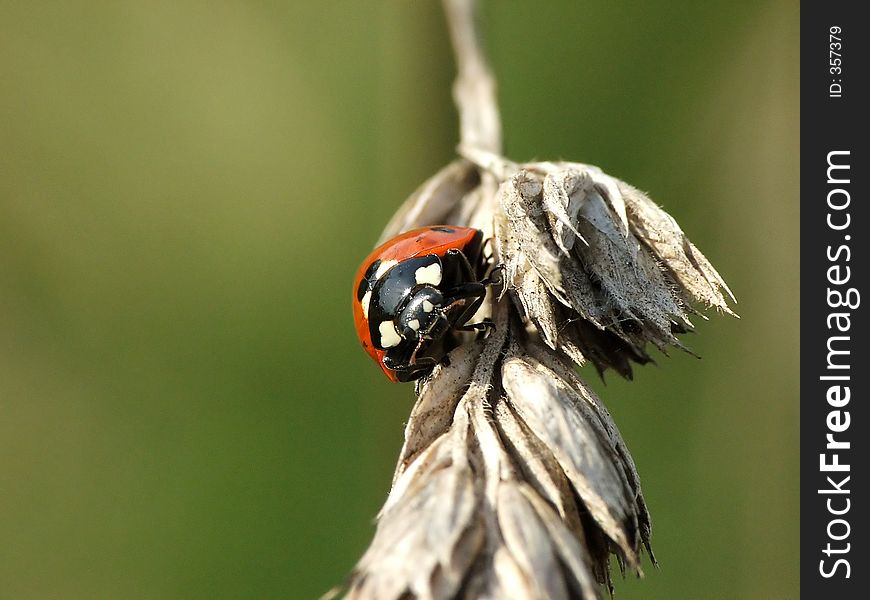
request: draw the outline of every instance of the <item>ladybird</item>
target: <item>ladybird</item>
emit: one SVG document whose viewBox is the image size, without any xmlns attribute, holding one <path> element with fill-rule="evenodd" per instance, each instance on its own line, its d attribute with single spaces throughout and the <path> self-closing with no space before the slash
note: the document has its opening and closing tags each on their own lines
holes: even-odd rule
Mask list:
<svg viewBox="0 0 870 600">
<path fill-rule="evenodd" d="M 355 278 L 353 294 L 353 312 L 357 334 L 365 350 L 378 364 L 391 381 L 404 382 L 416 380 L 430 373 L 459 342 L 456 331 L 481 331 L 491 326 L 489 322 L 468 324 L 483 302 L 490 280 L 482 279 L 487 265 L 483 257 L 482 231 L 473 228 L 439 225 L 415 229 L 401 234 L 375 249 L 362 263 Z"/>
</svg>

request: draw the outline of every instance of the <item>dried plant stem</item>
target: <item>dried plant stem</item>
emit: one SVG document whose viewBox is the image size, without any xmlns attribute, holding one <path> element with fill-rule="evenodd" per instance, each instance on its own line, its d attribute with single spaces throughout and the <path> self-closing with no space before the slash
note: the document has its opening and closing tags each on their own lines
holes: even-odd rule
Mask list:
<svg viewBox="0 0 870 600">
<path fill-rule="evenodd" d="M 442 0 L 457 65 L 457 75 L 453 89 L 453 96 L 459 113 L 460 125 L 460 146 L 479 149 L 498 154 L 502 152 L 502 137 L 500 116 L 496 96 L 496 83 L 481 46 L 476 18 L 477 0 Z"/>
</svg>

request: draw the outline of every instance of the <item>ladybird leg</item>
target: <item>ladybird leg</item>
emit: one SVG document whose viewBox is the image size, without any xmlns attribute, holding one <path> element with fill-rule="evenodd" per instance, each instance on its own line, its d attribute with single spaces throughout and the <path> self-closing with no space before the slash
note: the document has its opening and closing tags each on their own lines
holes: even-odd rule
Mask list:
<svg viewBox="0 0 870 600">
<path fill-rule="evenodd" d="M 434 357 L 428 356 L 416 356 L 416 354 L 413 358 L 414 362 L 413 361 L 412 366 L 416 369 L 431 369 L 435 367 L 439 362 Z"/>
<path fill-rule="evenodd" d="M 478 323 L 467 324 L 461 326 L 457 326 L 454 328 L 460 331 L 465 331 L 488 332 L 494 330 L 495 326 L 494 322 L 491 319 L 487 318 Z"/>
<path fill-rule="evenodd" d="M 464 253 L 455 249 L 447 250 L 447 256 L 455 261 L 461 272 L 460 277 L 460 281 L 475 281 L 477 277 L 475 270 Z"/>
<path fill-rule="evenodd" d="M 421 378 L 433 370 L 434 365 L 430 366 L 414 366 L 407 365 L 392 370 L 397 381 L 402 383 L 416 380 Z"/>
<path fill-rule="evenodd" d="M 396 377 L 399 382 L 407 382 L 419 379 L 431 372 L 438 363 L 433 357 L 421 357 L 416 365 L 405 365 L 395 370 Z"/>
<path fill-rule="evenodd" d="M 411 368 L 400 372 L 396 372 L 396 376 L 398 381 L 403 383 L 418 380 L 430 373 L 434 367 L 434 365 L 421 368 Z"/>
<path fill-rule="evenodd" d="M 461 276 L 463 281 L 475 281 L 477 277 L 475 270 L 464 253 L 454 249 L 448 251 L 447 255 L 451 258 L 458 264 L 461 271 Z M 505 269 L 504 265 L 501 264 L 494 267 L 486 278 L 479 282 L 481 284 L 485 286 L 496 285 L 504 287 L 504 279 L 502 275 Z M 498 296 L 503 295 L 503 291 Z"/>
<path fill-rule="evenodd" d="M 486 286 L 479 283 L 468 283 L 454 287 L 445 294 L 445 313 L 449 313 L 452 308 L 465 305 L 465 308 L 458 313 L 456 317 L 450 319 L 451 324 L 455 329 L 464 326 L 475 314 L 484 300 L 486 293 Z"/>
<path fill-rule="evenodd" d="M 418 378 L 427 372 L 432 370 L 437 363 L 435 359 L 431 357 L 415 357 L 416 348 L 409 353 L 409 347 L 401 348 L 395 348 L 388 351 L 384 357 L 383 362 L 386 367 L 395 373 L 398 380 L 402 382 L 410 381 Z"/>
<path fill-rule="evenodd" d="M 503 264 L 499 264 L 492 268 L 487 278 L 486 278 L 479 283 L 486 286 L 495 285 L 504 285 L 504 279 L 503 274 L 506 268 Z"/>
<path fill-rule="evenodd" d="M 438 361 L 431 357 L 421 357 L 417 360 L 417 364 L 411 365 L 408 364 L 400 366 L 392 370 L 395 372 L 402 378 L 402 376 L 407 377 L 421 372 L 430 371 L 438 364 Z M 401 379 L 405 382 L 417 377 L 411 377 L 411 379 Z"/>
<path fill-rule="evenodd" d="M 429 340 L 425 338 L 420 338 L 416 344 L 392 348 L 384 355 L 384 364 L 391 370 L 398 372 L 418 369 L 423 368 L 431 368 L 439 363 L 434 357 L 428 356 L 417 356 L 424 344 Z"/>
<path fill-rule="evenodd" d="M 487 237 L 483 242 L 481 252 L 482 258 L 487 262 L 491 260 L 494 256 L 494 237 Z"/>
</svg>

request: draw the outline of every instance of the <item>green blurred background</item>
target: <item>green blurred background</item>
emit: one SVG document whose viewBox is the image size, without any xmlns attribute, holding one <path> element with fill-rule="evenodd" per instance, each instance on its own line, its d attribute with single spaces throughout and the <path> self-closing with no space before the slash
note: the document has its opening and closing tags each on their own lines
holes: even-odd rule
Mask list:
<svg viewBox="0 0 870 600">
<path fill-rule="evenodd" d="M 390 478 L 413 388 L 389 384 L 358 347 L 351 324 L 349 298 L 352 275 L 392 212 L 412 189 L 451 158 L 457 125 L 448 90 L 454 72 L 439 5 L 430 2 L 162 1 L 13 2 L 0 2 L 0 598 L 314 598 L 341 579 L 365 548 Z M 686 341 L 704 360 L 678 353 L 638 372 L 632 384 L 587 374 L 605 398 L 637 460 L 654 520 L 653 543 L 662 568 L 616 584 L 619 599 L 798 597 L 798 115 L 798 2 L 622 2 L 486 3 L 486 40 L 499 80 L 507 152 L 513 159 L 564 158 L 595 164 L 643 189 L 668 209 L 724 275 L 738 296 L 741 320 L 715 316 Z"/>
</svg>

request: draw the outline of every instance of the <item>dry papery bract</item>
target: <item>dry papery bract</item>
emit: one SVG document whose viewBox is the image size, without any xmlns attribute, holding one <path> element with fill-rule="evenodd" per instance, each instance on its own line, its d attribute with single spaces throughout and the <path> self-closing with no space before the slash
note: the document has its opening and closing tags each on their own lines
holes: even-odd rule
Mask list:
<svg viewBox="0 0 870 600">
<path fill-rule="evenodd" d="M 417 401 L 409 418 L 391 492 L 379 515 L 375 537 L 352 574 L 345 594 L 355 599 L 540 598 L 598 598 L 611 585 L 610 558 L 615 557 L 618 568 L 639 574 L 642 547 L 649 552 L 650 520 L 634 462 L 609 412 L 574 369 L 590 360 L 601 373 L 608 368 L 631 378 L 632 364 L 650 362 L 646 346 L 683 348 L 675 335 L 691 330 L 692 303 L 731 314 L 724 294 L 731 294 L 721 277 L 685 235 L 674 219 L 638 190 L 586 164 L 546 162 L 518 165 L 492 155 L 479 154 L 452 163 L 416 190 L 388 225 L 382 240 L 414 227 L 444 223 L 480 227 L 490 239 L 495 262 L 502 265 L 506 292 L 486 306 L 496 328 L 486 337 L 461 345 L 417 387 Z"/>
</svg>

